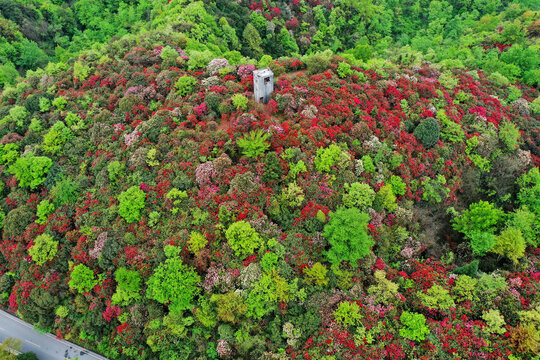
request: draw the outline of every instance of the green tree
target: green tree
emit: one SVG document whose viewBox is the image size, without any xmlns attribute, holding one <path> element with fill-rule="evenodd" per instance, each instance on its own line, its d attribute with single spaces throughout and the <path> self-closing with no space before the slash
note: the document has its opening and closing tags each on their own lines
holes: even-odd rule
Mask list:
<svg viewBox="0 0 540 360">
<path fill-rule="evenodd" d="M 184 265 L 181 259 L 177 257 L 167 259 L 163 262 L 154 270 L 154 274 L 150 277 L 147 283 L 148 286 L 146 294 L 148 298 L 155 300 L 163 304 L 169 304 L 169 309 L 173 312 L 180 312 L 191 308 L 194 304 L 194 299 L 199 291 L 197 285 L 200 281 L 200 277 L 193 269 L 188 266 Z"/>
<path fill-rule="evenodd" d="M 375 192 L 369 184 L 356 182 L 351 184 L 345 184 L 344 188 L 347 192 L 343 193 L 343 205 L 347 207 L 355 207 L 363 211 L 367 210 L 372 205 L 375 198 Z"/>
<path fill-rule="evenodd" d="M 423 305 L 431 309 L 438 309 L 443 311 L 447 311 L 451 309 L 451 308 L 455 308 L 455 304 L 448 290 L 439 285 L 434 285 L 425 292 L 419 292 L 418 296 L 421 301 Z"/>
<path fill-rule="evenodd" d="M 115 292 L 112 297 L 112 303 L 115 304 L 127 305 L 136 300 L 140 298 L 141 276 L 139 272 L 126 269 L 126 268 L 121 267 L 116 270 L 115 275 L 115 279 L 117 283 L 117 287 Z"/>
<path fill-rule="evenodd" d="M 98 282 L 95 278 L 93 270 L 89 268 L 83 264 L 79 264 L 74 267 L 71 274 L 71 278 L 69 284 L 70 289 L 76 290 L 80 293 L 90 292 Z"/>
<path fill-rule="evenodd" d="M 484 201 L 480 201 L 470 205 L 468 210 L 463 211 L 460 215 L 452 220 L 452 225 L 454 229 L 464 234 L 466 237 L 471 238 L 471 235 L 475 232 L 481 232 L 494 233 L 500 223 L 503 220 L 504 212 L 488 202 Z"/>
<path fill-rule="evenodd" d="M 404 311 L 400 317 L 400 321 L 403 326 L 399 331 L 401 336 L 412 341 L 419 341 L 424 340 L 426 335 L 429 333 L 429 329 L 426 325 L 426 321 L 425 316 L 421 314 Z"/>
<path fill-rule="evenodd" d="M 253 254 L 255 250 L 261 246 L 263 242 L 263 240 L 250 224 L 242 220 L 234 223 L 228 228 L 225 234 L 228 242 L 231 247 L 235 252 L 236 256 L 244 257 Z"/>
<path fill-rule="evenodd" d="M 28 152 L 22 157 L 18 158 L 16 162 L 9 167 L 9 173 L 13 174 L 19 182 L 19 186 L 24 187 L 29 187 L 32 189 L 36 188 L 45 181 L 45 177 L 52 165 L 52 161 L 50 158 L 41 156 L 34 156 L 33 152 Z"/>
<path fill-rule="evenodd" d="M 240 318 L 247 313 L 247 306 L 244 301 L 243 298 L 234 292 L 231 291 L 225 294 L 213 294 L 210 299 L 210 301 L 215 303 L 217 308 L 217 315 L 218 319 L 227 322 L 234 324 L 239 322 Z"/>
<path fill-rule="evenodd" d="M 360 313 L 360 308 L 356 302 L 349 302 L 345 301 L 340 303 L 337 309 L 333 313 L 336 323 L 340 324 L 344 326 L 352 326 L 360 324 L 361 320 L 363 317 Z"/>
<path fill-rule="evenodd" d="M 237 141 L 238 146 L 242 149 L 242 153 L 246 156 L 252 158 L 256 158 L 264 154 L 264 153 L 271 145 L 266 141 L 272 136 L 268 133 L 265 133 L 259 130 L 255 130 L 250 132 L 239 139 Z"/>
<path fill-rule="evenodd" d="M 500 235 L 495 237 L 495 245 L 492 250 L 494 253 L 505 256 L 512 260 L 516 264 L 519 258 L 523 257 L 526 248 L 526 244 L 525 240 L 522 235 L 521 231 L 518 229 L 508 228 L 510 229 L 503 230 Z"/>
<path fill-rule="evenodd" d="M 368 215 L 355 208 L 346 209 L 340 207 L 336 212 L 331 215 L 329 223 L 324 228 L 323 236 L 327 238 L 331 246 L 330 250 L 326 252 L 326 256 L 332 265 L 338 265 L 343 261 L 349 261 L 352 266 L 356 267 L 356 261 L 366 256 L 369 252 L 374 243 L 373 239 L 367 233 L 367 225 L 370 219 Z"/>
<path fill-rule="evenodd" d="M 141 210 L 145 207 L 145 203 L 146 195 L 140 188 L 136 186 L 132 186 L 127 190 L 123 192 L 118 196 L 120 203 L 118 209 L 118 213 L 129 223 L 140 220 L 141 216 Z"/>
<path fill-rule="evenodd" d="M 381 187 L 375 196 L 373 206 L 375 210 L 379 211 L 386 210 L 390 212 L 394 211 L 397 207 L 396 198 L 393 192 L 392 184 L 386 184 Z"/>
<path fill-rule="evenodd" d="M 261 46 L 262 44 L 262 40 L 258 30 L 250 23 L 248 23 L 245 28 L 242 35 L 244 47 L 242 48 L 247 56 L 250 56 L 251 58 L 258 59 L 262 56 L 264 51 Z"/>
<path fill-rule="evenodd" d="M 439 140 L 440 132 L 440 127 L 437 121 L 433 118 L 426 118 L 416 127 L 414 131 L 414 135 L 421 141 L 425 148 L 430 148 L 437 144 Z"/>
<path fill-rule="evenodd" d="M 491 250 L 495 244 L 495 235 L 491 233 L 487 232 L 480 232 L 474 231 L 469 234 L 471 242 L 470 242 L 473 253 L 477 255 L 483 255 L 487 252 Z"/>
<path fill-rule="evenodd" d="M 54 204 L 50 203 L 49 200 L 44 200 L 39 203 L 37 207 L 37 211 L 36 215 L 38 218 L 36 221 L 37 224 L 45 224 L 47 221 L 48 216 L 55 210 L 55 208 Z"/>
<path fill-rule="evenodd" d="M 58 241 L 55 241 L 51 235 L 47 234 L 42 234 L 37 236 L 34 242 L 34 245 L 29 249 L 29 253 L 31 256 L 33 261 L 40 266 L 49 260 L 52 260 L 57 253 L 58 249 Z"/>
<path fill-rule="evenodd" d="M 180 77 L 175 84 L 175 88 L 177 89 L 177 93 L 181 96 L 183 97 L 188 95 L 192 93 L 194 89 L 197 84 L 197 79 L 193 77 L 188 75 L 183 75 L 185 76 Z"/>
<path fill-rule="evenodd" d="M 506 149 L 511 151 L 516 150 L 519 146 L 519 139 L 521 135 L 518 127 L 514 124 L 508 121 L 504 121 L 499 127 L 499 138 L 501 142 L 505 145 Z"/>
</svg>

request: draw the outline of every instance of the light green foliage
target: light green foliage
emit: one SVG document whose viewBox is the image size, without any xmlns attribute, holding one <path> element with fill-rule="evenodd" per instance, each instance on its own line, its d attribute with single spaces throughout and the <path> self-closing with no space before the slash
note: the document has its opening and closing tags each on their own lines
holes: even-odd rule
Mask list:
<svg viewBox="0 0 540 360">
<path fill-rule="evenodd" d="M 246 110 L 248 105 L 249 99 L 243 95 L 236 93 L 238 94 L 234 94 L 231 99 L 234 106 L 238 109 Z"/>
<path fill-rule="evenodd" d="M 336 212 L 331 215 L 329 223 L 325 224 L 323 236 L 327 238 L 331 248 L 326 253 L 329 262 L 334 265 L 338 265 L 343 261 L 349 261 L 353 267 L 356 267 L 356 261 L 370 253 L 370 248 L 374 245 L 374 241 L 367 233 L 367 225 L 370 219 L 368 215 L 355 208 L 345 209 L 340 207 Z"/>
<path fill-rule="evenodd" d="M 183 264 L 181 259 L 177 257 L 167 259 L 163 262 L 154 270 L 154 274 L 150 277 L 147 283 L 148 286 L 146 294 L 148 298 L 155 300 L 163 304 L 169 304 L 169 309 L 173 312 L 186 310 L 190 308 L 194 305 L 193 301 L 199 290 L 197 284 L 201 280 L 198 274 L 191 268 Z"/>
<path fill-rule="evenodd" d="M 39 132 L 43 130 L 43 126 L 41 125 L 41 121 L 36 118 L 33 118 L 28 128 L 30 130 L 34 132 Z"/>
<path fill-rule="evenodd" d="M 500 87 L 505 86 L 510 84 L 510 83 L 509 79 L 500 73 L 498 72 L 494 72 L 488 77 L 495 85 Z"/>
<path fill-rule="evenodd" d="M 141 217 L 141 211 L 145 206 L 146 194 L 136 186 L 132 186 L 127 190 L 121 193 L 118 197 L 119 201 L 118 212 L 129 224 L 135 221 L 139 221 Z"/>
<path fill-rule="evenodd" d="M 216 304 L 217 310 L 217 316 L 219 320 L 227 322 L 234 324 L 239 322 L 240 318 L 247 313 L 247 306 L 244 301 L 243 298 L 236 293 L 231 291 L 225 294 L 214 294 L 211 296 L 210 301 Z"/>
<path fill-rule="evenodd" d="M 180 247 L 168 244 L 169 245 L 164 246 L 164 253 L 167 258 L 172 258 L 177 256 L 182 252 L 182 248 L 180 248 Z"/>
<path fill-rule="evenodd" d="M 374 171 L 375 169 L 375 167 L 372 158 L 368 155 L 364 155 L 361 159 L 363 164 L 364 170 L 367 174 L 368 174 Z"/>
<path fill-rule="evenodd" d="M 447 188 L 443 185 L 446 185 L 446 179 L 444 175 L 438 174 L 435 179 L 429 178 L 425 178 L 422 182 L 422 187 L 423 191 L 422 200 L 435 204 L 435 203 L 439 203 L 443 200 L 446 199 L 450 191 L 451 190 Z"/>
<path fill-rule="evenodd" d="M 374 205 L 375 210 L 380 211 L 384 209 L 390 212 L 394 211 L 397 207 L 396 198 L 393 192 L 392 184 L 386 184 L 380 188 L 375 197 L 373 207 Z"/>
<path fill-rule="evenodd" d="M 491 233 L 487 232 L 478 232 L 474 231 L 469 234 L 471 241 L 470 243 L 473 253 L 477 255 L 483 255 L 487 252 L 491 250 L 495 244 L 495 235 Z"/>
<path fill-rule="evenodd" d="M 208 242 L 208 241 L 204 235 L 198 232 L 192 231 L 188 243 L 188 249 L 196 256 L 199 252 L 201 250 L 205 247 Z"/>
<path fill-rule="evenodd" d="M 55 314 L 60 317 L 63 318 L 67 317 L 68 313 L 69 315 L 69 310 L 66 306 L 60 305 L 55 310 Z"/>
<path fill-rule="evenodd" d="M 510 215 L 511 216 L 507 226 L 520 230 L 527 244 L 528 245 L 536 247 L 540 242 L 540 218 L 529 210 L 527 206 L 523 206 Z"/>
<path fill-rule="evenodd" d="M 368 289 L 369 296 L 374 298 L 376 303 L 379 303 L 385 305 L 389 305 L 394 303 L 398 300 L 397 296 L 399 285 L 391 281 L 386 278 L 386 273 L 382 270 L 376 270 L 374 274 L 375 281 L 375 285 L 371 285 Z"/>
<path fill-rule="evenodd" d="M 297 290 L 297 278 L 290 284 L 273 269 L 270 273 L 264 273 L 257 282 L 253 283 L 246 300 L 247 308 L 247 316 L 252 318 L 259 319 L 275 309 L 278 302 L 289 302 L 292 297 L 302 297 L 302 292 Z"/>
<path fill-rule="evenodd" d="M 87 128 L 83 121 L 81 117 L 80 117 L 76 114 L 72 112 L 67 112 L 66 117 L 65 115 L 64 121 L 68 127 L 72 128 L 74 130 L 83 129 Z"/>
<path fill-rule="evenodd" d="M 306 275 L 305 282 L 310 285 L 313 284 L 318 286 L 327 285 L 329 280 L 326 275 L 328 271 L 325 265 L 323 265 L 319 262 L 316 262 L 311 268 L 305 268 L 303 272 Z"/>
<path fill-rule="evenodd" d="M 519 187 L 518 200 L 521 205 L 526 205 L 530 211 L 536 214 L 537 218 L 540 217 L 540 171 L 538 167 L 532 167 L 528 172 L 524 174 L 518 179 L 517 183 Z"/>
<path fill-rule="evenodd" d="M 540 96 L 537 97 L 537 98 L 533 100 L 530 104 L 530 109 L 533 114 L 540 114 Z"/>
<path fill-rule="evenodd" d="M 508 287 L 505 277 L 497 275 L 489 274 L 482 274 L 478 280 L 477 285 L 475 289 L 476 295 L 485 303 L 491 303 L 498 297 L 505 292 Z"/>
<path fill-rule="evenodd" d="M 55 209 L 55 208 L 54 204 L 50 203 L 49 200 L 44 200 L 39 203 L 37 207 L 37 211 L 36 215 L 38 218 L 36 221 L 37 224 L 46 224 L 48 215 L 52 213 Z"/>
<path fill-rule="evenodd" d="M 63 96 L 58 96 L 60 97 L 56 97 L 52 102 L 52 105 L 56 107 L 59 110 L 64 110 L 66 105 L 67 105 L 67 99 Z"/>
<path fill-rule="evenodd" d="M 458 85 L 459 81 L 459 79 L 454 77 L 451 72 L 447 71 L 445 71 L 439 76 L 438 80 L 440 84 L 444 87 L 449 90 L 453 89 Z"/>
<path fill-rule="evenodd" d="M 504 121 L 499 127 L 499 138 L 501 142 L 505 145 L 506 149 L 511 151 L 516 150 L 519 146 L 519 139 L 521 135 L 518 127 L 514 124 L 508 121 Z"/>
<path fill-rule="evenodd" d="M 266 141 L 272 136 L 268 133 L 265 133 L 260 130 L 254 130 L 256 131 L 251 131 L 243 136 L 243 137 L 237 140 L 237 144 L 242 150 L 243 155 L 252 158 L 256 158 L 264 154 L 264 153 L 271 145 Z"/>
<path fill-rule="evenodd" d="M 47 112 L 50 110 L 51 104 L 50 100 L 48 98 L 42 97 L 38 100 L 40 100 L 39 104 L 40 106 L 40 112 Z"/>
<path fill-rule="evenodd" d="M 77 199 L 79 192 L 79 187 L 76 181 L 69 177 L 63 179 L 55 184 L 51 190 L 51 195 L 53 198 L 53 202 L 57 208 L 73 202 Z"/>
<path fill-rule="evenodd" d="M 300 160 L 298 163 L 290 165 L 290 169 L 288 173 L 288 175 L 294 179 L 296 179 L 296 178 L 298 174 L 307 172 L 307 169 L 303 160 Z"/>
<path fill-rule="evenodd" d="M 50 129 L 47 134 L 44 135 L 43 140 L 42 146 L 45 151 L 52 154 L 56 154 L 61 151 L 65 143 L 73 137 L 72 131 L 61 121 L 57 121 Z"/>
<path fill-rule="evenodd" d="M 404 195 L 406 191 L 406 187 L 407 187 L 405 183 L 400 176 L 392 175 L 390 179 L 389 184 L 392 185 L 392 189 L 395 195 Z"/>
<path fill-rule="evenodd" d="M 266 273 L 261 276 L 260 280 L 254 283 L 250 291 L 246 300 L 247 308 L 248 308 L 247 315 L 249 317 L 260 319 L 271 311 L 276 307 L 276 302 L 278 298 L 276 290 L 276 283 L 273 279 L 271 274 Z M 288 286 L 286 282 L 282 282 L 283 278 L 281 278 L 280 283 L 283 287 L 282 291 L 288 292 Z"/>
<path fill-rule="evenodd" d="M 19 187 L 29 187 L 32 189 L 36 188 L 45 181 L 45 177 L 52 165 L 52 161 L 50 158 L 41 156 L 34 156 L 33 152 L 28 152 L 22 157 L 18 158 L 16 162 L 9 167 L 9 173 L 13 174 L 19 182 Z"/>
<path fill-rule="evenodd" d="M 361 320 L 363 317 L 360 313 L 360 308 L 356 302 L 345 302 L 340 303 L 337 309 L 333 314 L 336 322 L 337 323 L 344 326 L 352 326 L 360 324 Z"/>
<path fill-rule="evenodd" d="M 148 226 L 153 227 L 158 224 L 161 215 L 159 212 L 155 211 L 151 211 L 149 214 L 149 217 Z"/>
<path fill-rule="evenodd" d="M 437 117 L 441 122 L 442 127 L 440 137 L 445 141 L 457 143 L 464 141 L 465 136 L 464 132 L 461 126 L 455 122 L 449 119 L 444 110 L 439 110 L 437 113 Z"/>
<path fill-rule="evenodd" d="M 514 86 L 510 86 L 508 89 L 508 94 L 507 101 L 510 102 L 514 101 L 521 97 L 522 96 L 522 92 L 521 91 L 518 87 Z"/>
<path fill-rule="evenodd" d="M 73 73 L 74 77 L 80 81 L 84 81 L 88 76 L 91 70 L 88 66 L 84 65 L 80 61 L 76 61 L 74 64 Z"/>
<path fill-rule="evenodd" d="M 162 60 L 175 59 L 179 56 L 179 54 L 177 50 L 171 46 L 168 45 L 162 48 L 160 56 Z"/>
<path fill-rule="evenodd" d="M 504 212 L 488 202 L 484 201 L 480 201 L 470 205 L 468 210 L 463 211 L 460 216 L 452 220 L 454 230 L 461 232 L 467 237 L 470 238 L 473 232 L 483 232 L 494 233 L 497 227 L 501 222 L 503 220 Z"/>
<path fill-rule="evenodd" d="M 7 144 L 0 144 L 0 164 L 9 166 L 10 165 L 15 161 L 16 161 L 19 156 L 19 152 L 18 151 L 19 147 L 20 146 L 14 143 L 9 143 Z"/>
<path fill-rule="evenodd" d="M 526 248 L 526 244 L 525 240 L 522 235 L 521 231 L 518 229 L 508 228 L 510 229 L 503 230 L 500 235 L 495 237 L 495 246 L 491 249 L 494 253 L 505 256 L 512 260 L 516 264 L 519 258 L 523 257 Z"/>
<path fill-rule="evenodd" d="M 488 333 L 495 334 L 504 334 L 506 331 L 505 326 L 506 324 L 503 316 L 501 315 L 499 310 L 490 309 L 489 311 L 483 311 L 482 319 L 486 322 L 487 326 L 485 329 Z"/>
<path fill-rule="evenodd" d="M 433 118 L 426 118 L 415 128 L 414 133 L 417 139 L 421 141 L 425 148 L 430 148 L 436 145 L 439 140 L 440 132 L 440 127 L 437 121 Z"/>
<path fill-rule="evenodd" d="M 428 289 L 426 293 L 418 292 L 418 296 L 421 301 L 423 305 L 431 309 L 438 309 L 443 311 L 447 311 L 455 307 L 455 303 L 450 295 L 448 290 L 439 285 L 434 285 Z"/>
<path fill-rule="evenodd" d="M 71 278 L 69 284 L 70 289 L 76 290 L 80 293 L 90 292 L 98 282 L 95 278 L 93 270 L 89 268 L 83 264 L 79 264 L 74 267 L 71 274 Z"/>
<path fill-rule="evenodd" d="M 112 296 L 112 304 L 120 304 L 124 306 L 129 304 L 134 301 L 140 298 L 141 279 L 141 275 L 136 271 L 132 271 L 122 267 L 121 267 L 116 270 L 115 274 L 115 278 L 117 285 L 116 292 Z"/>
<path fill-rule="evenodd" d="M 191 94 L 197 84 L 197 79 L 193 77 L 188 75 L 183 75 L 185 76 L 180 77 L 175 84 L 175 88 L 177 89 L 177 93 L 181 96 L 183 97 L 188 95 Z"/>
<path fill-rule="evenodd" d="M 15 106 L 9 110 L 9 115 L 8 120 L 17 124 L 18 127 L 22 128 L 24 125 L 27 119 L 30 114 L 25 107 L 17 105 L 18 106 Z"/>
<path fill-rule="evenodd" d="M 109 174 L 109 180 L 114 184 L 122 177 L 124 176 L 124 172 L 125 166 L 124 164 L 119 162 L 120 161 L 112 161 L 107 165 L 107 169 Z"/>
<path fill-rule="evenodd" d="M 182 191 L 176 188 L 172 188 L 166 195 L 166 198 L 171 201 L 172 201 L 174 207 L 171 210 L 172 213 L 175 214 L 180 210 L 178 208 L 181 204 L 183 199 L 189 198 L 186 191 Z"/>
<path fill-rule="evenodd" d="M 355 207 L 363 211 L 367 210 L 367 208 L 371 207 L 375 198 L 375 192 L 369 184 L 356 182 L 351 184 L 345 184 L 344 188 L 346 192 L 344 192 L 343 197 L 343 205 L 347 207 Z"/>
<path fill-rule="evenodd" d="M 161 163 L 157 160 L 158 152 L 157 154 L 157 149 L 153 148 L 147 152 L 146 158 L 146 162 L 149 166 L 154 167 L 159 165 Z"/>
<path fill-rule="evenodd" d="M 287 187 L 283 188 L 281 196 L 283 203 L 287 206 L 292 208 L 301 206 L 305 198 L 302 188 L 295 183 L 289 183 Z"/>
<path fill-rule="evenodd" d="M 351 70 L 351 65 L 345 62 L 340 62 L 337 69 L 337 72 L 340 78 L 344 78 L 352 74 L 353 72 L 352 68 Z"/>
<path fill-rule="evenodd" d="M 264 254 L 265 255 L 261 258 L 260 265 L 264 272 L 269 272 L 277 266 L 279 260 L 279 256 L 277 254 L 270 252 L 268 252 Z"/>
<path fill-rule="evenodd" d="M 195 314 L 196 317 L 203 326 L 207 328 L 213 328 L 217 322 L 216 313 L 213 305 L 207 298 L 201 297 L 198 301 L 199 307 L 196 309 Z"/>
<path fill-rule="evenodd" d="M 270 55 L 264 54 L 260 59 L 257 65 L 258 68 L 261 69 L 269 66 L 273 59 L 272 58 Z"/>
<path fill-rule="evenodd" d="M 40 266 L 46 263 L 47 261 L 52 260 L 57 253 L 58 249 L 58 241 L 55 241 L 51 235 L 47 234 L 40 234 L 34 241 L 34 245 L 29 249 L 29 253 L 35 263 Z"/>
<path fill-rule="evenodd" d="M 336 163 L 339 159 L 342 151 L 340 147 L 335 144 L 331 144 L 328 148 L 318 148 L 314 162 L 315 166 L 318 171 L 323 171 L 330 172 L 332 168 Z"/>
<path fill-rule="evenodd" d="M 225 235 L 228 242 L 231 247 L 235 252 L 235 255 L 243 258 L 254 253 L 255 249 L 259 248 L 263 244 L 263 240 L 250 224 L 242 220 L 234 223 L 228 228 Z"/>
<path fill-rule="evenodd" d="M 478 282 L 478 280 L 471 277 L 467 275 L 460 275 L 456 281 L 454 288 L 452 289 L 454 294 L 455 294 L 458 301 L 464 301 L 466 300 L 473 301 L 477 298 L 475 293 Z"/>
<path fill-rule="evenodd" d="M 421 314 L 404 311 L 400 317 L 400 322 L 404 327 L 399 330 L 401 336 L 412 341 L 419 341 L 424 340 L 426 335 L 429 334 L 429 329 L 426 325 L 426 321 L 425 316 Z"/>
</svg>

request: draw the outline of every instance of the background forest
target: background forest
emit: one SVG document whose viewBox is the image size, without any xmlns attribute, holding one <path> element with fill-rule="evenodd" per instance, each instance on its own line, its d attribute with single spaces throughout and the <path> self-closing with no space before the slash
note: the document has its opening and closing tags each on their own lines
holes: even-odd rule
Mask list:
<svg viewBox="0 0 540 360">
<path fill-rule="evenodd" d="M 0 227 L 0 304 L 44 332 L 48 331 L 114 359 L 537 359 L 540 348 L 540 11 L 538 1 L 475 0 L 471 1 L 214 1 L 0 0 Z M 269 67 L 275 75 L 275 91 L 267 106 L 253 101 L 253 70 Z"/>
</svg>

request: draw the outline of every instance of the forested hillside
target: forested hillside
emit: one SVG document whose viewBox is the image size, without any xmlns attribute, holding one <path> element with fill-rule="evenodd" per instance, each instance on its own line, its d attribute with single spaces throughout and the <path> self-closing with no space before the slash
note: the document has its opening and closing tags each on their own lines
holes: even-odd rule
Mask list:
<svg viewBox="0 0 540 360">
<path fill-rule="evenodd" d="M 0 98 L 0 301 L 3 308 L 44 330 L 115 359 L 540 359 L 540 103 L 539 4 L 534 1 L 475 0 L 471 1 L 178 1 L 0 1 L 0 79 L 3 85 Z M 274 72 L 275 90 L 268 105 L 253 100 L 253 70 L 269 67 Z"/>
</svg>

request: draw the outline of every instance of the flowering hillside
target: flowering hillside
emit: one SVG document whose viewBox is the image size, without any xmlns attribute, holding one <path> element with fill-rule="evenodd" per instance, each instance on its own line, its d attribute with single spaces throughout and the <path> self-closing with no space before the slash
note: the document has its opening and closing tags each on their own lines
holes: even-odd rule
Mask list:
<svg viewBox="0 0 540 360">
<path fill-rule="evenodd" d="M 540 90 L 520 81 L 511 81 L 502 74 L 426 62 L 411 66 L 388 60 L 355 61 L 351 54 L 336 55 L 328 50 L 309 55 L 247 60 L 240 53 L 206 60 L 207 52 L 186 49 L 194 43 L 184 35 L 155 30 L 119 38 L 71 59 L 30 72 L 15 85 L 6 87 L 0 94 L 0 305 L 41 329 L 115 359 L 535 359 L 540 349 Z M 267 106 L 253 100 L 253 71 L 267 66 L 274 72 L 275 90 Z M 166 11 L 153 19 L 156 29 L 170 20 Z M 201 2 L 190 9 L 201 16 Z M 275 10 L 270 20 L 282 16 Z"/>
</svg>

